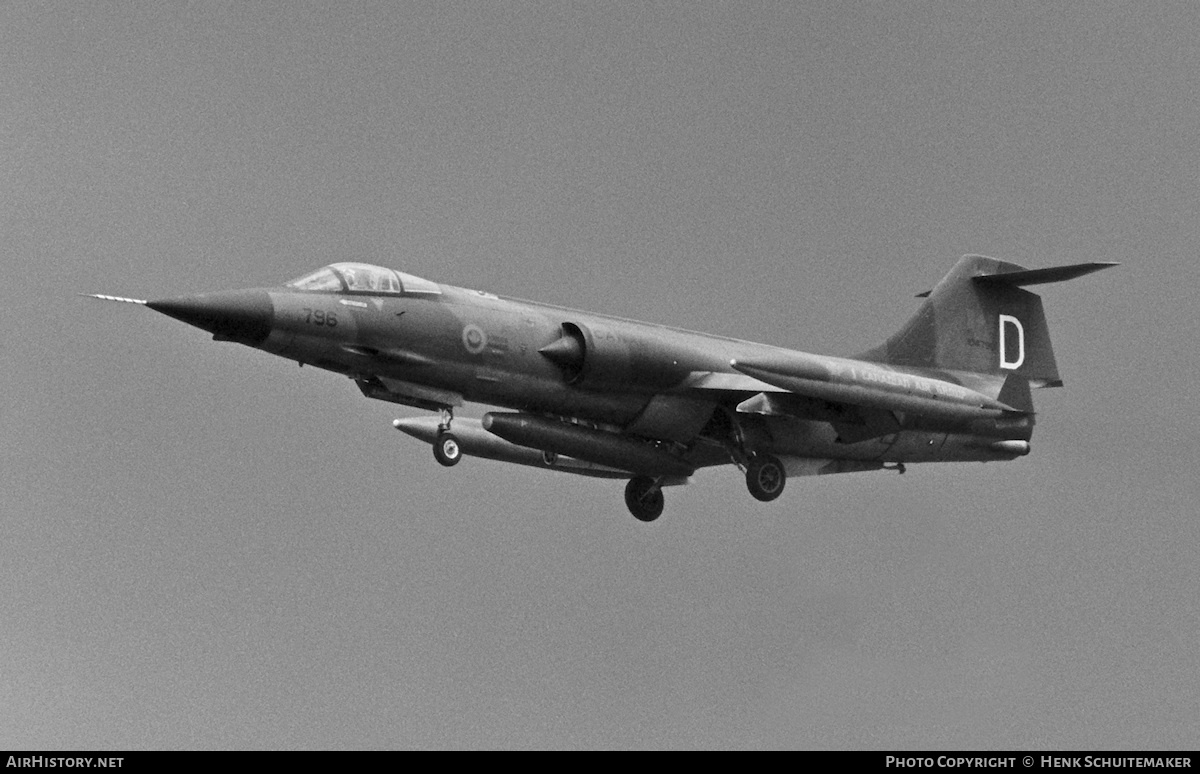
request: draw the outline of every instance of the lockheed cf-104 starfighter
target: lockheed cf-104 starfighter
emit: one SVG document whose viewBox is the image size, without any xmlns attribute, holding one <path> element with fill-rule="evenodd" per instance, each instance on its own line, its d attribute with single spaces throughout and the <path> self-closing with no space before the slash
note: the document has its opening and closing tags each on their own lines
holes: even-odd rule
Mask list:
<svg viewBox="0 0 1200 774">
<path fill-rule="evenodd" d="M 434 282 L 378 265 L 337 262 L 278 287 L 215 292 L 151 301 L 96 295 L 100 298 L 140 304 L 209 332 L 218 341 L 234 342 L 350 377 L 366 397 L 438 412 L 438 417 L 396 419 L 395 428 L 430 444 L 440 465 L 455 466 L 465 454 L 592 477 L 626 479 L 625 503 L 634 516 L 647 523 L 661 516 L 664 487 L 686 483 L 701 468 L 733 464 L 743 471 L 750 495 L 764 503 L 781 496 L 787 477 L 904 468 L 916 462 L 1010 460 L 1028 454 L 1035 417 L 1030 388 L 1062 386 L 1040 298 L 1023 287 L 1072 279 L 1116 264 L 1088 263 L 1033 270 L 997 259 L 968 254 L 929 292 L 913 317 L 881 345 L 853 357 L 826 356 L 520 300 Z M 501 408 L 478 419 L 453 416 L 466 401 Z"/>
</svg>

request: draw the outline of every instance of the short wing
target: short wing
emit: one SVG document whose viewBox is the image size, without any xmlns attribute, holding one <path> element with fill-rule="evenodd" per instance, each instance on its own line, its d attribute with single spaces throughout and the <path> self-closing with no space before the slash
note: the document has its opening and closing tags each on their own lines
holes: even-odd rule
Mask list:
<svg viewBox="0 0 1200 774">
<path fill-rule="evenodd" d="M 773 416 L 790 416 L 802 419 L 828 422 L 833 426 L 844 443 L 854 443 L 895 433 L 901 427 L 894 413 L 889 410 L 824 399 L 818 396 L 802 394 L 780 385 L 772 384 L 743 373 L 695 372 L 688 381 L 688 387 L 710 393 L 725 393 L 726 399 L 721 402 L 736 406 L 739 413 Z"/>
<path fill-rule="evenodd" d="M 828 422 L 835 428 L 841 441 L 850 444 L 892 434 L 900 430 L 900 424 L 893 411 L 863 407 L 842 402 L 825 400 L 789 392 L 768 392 L 755 395 L 738 404 L 736 410 L 740 413 L 756 414 L 772 416 L 789 416 L 810 420 Z"/>
<path fill-rule="evenodd" d="M 792 352 L 773 354 L 770 359 L 732 360 L 729 365 L 736 373 L 695 374 L 690 381 L 697 390 L 725 392 L 724 405 L 735 403 L 738 412 L 790 416 L 833 424 L 843 443 L 854 443 L 895 433 L 900 427 L 900 414 L 922 417 L 931 421 L 960 423 L 1012 414 L 1033 413 L 1027 392 L 1017 384 L 1005 385 L 999 397 L 985 386 L 986 393 L 947 380 L 939 374 L 924 374 L 878 364 Z"/>
</svg>

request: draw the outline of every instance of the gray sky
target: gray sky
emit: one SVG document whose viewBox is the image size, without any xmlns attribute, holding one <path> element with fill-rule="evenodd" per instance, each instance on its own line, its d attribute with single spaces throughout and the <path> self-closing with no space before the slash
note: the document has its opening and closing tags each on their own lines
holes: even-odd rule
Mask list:
<svg viewBox="0 0 1200 774">
<path fill-rule="evenodd" d="M 1196 417 L 1200 216 L 1200 7 L 1192 3 L 371 4 L 62 2 L 0 5 L 0 255 L 6 270 L 0 431 L 0 746 L 33 748 L 468 747 L 1195 748 L 1200 741 L 1200 434 Z M 859 352 L 893 332 L 960 255 L 974 251 L 1031 266 L 1121 260 L 1121 268 L 1042 291 L 1066 389 L 1040 391 L 1032 455 L 1013 463 L 912 466 L 906 476 L 877 473 L 794 480 L 775 504 L 752 501 L 733 468 L 699 473 L 692 486 L 670 490 L 665 517 L 647 527 L 625 513 L 620 486 L 469 458 L 450 471 L 389 421 L 419 412 L 364 399 L 347 379 L 228 344 L 147 310 L 81 299 L 77 291 L 152 297 L 279 283 L 333 260 L 369 260 L 440 281 L 830 354 Z"/>
</svg>

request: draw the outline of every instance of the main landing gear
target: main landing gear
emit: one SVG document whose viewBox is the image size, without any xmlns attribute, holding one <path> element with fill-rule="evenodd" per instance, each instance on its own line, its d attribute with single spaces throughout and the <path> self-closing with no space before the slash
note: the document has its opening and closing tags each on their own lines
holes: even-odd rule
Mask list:
<svg viewBox="0 0 1200 774">
<path fill-rule="evenodd" d="M 636 476 L 629 480 L 625 490 L 625 501 L 628 508 L 634 517 L 643 522 L 652 522 L 660 516 L 664 509 L 665 500 L 661 487 L 661 478 L 657 479 L 647 476 Z"/>
<path fill-rule="evenodd" d="M 458 438 L 450 432 L 450 427 L 453 417 L 453 409 L 445 408 L 441 410 L 442 421 L 439 426 L 437 435 L 432 446 L 435 459 L 442 465 L 448 467 L 454 466 L 462 459 L 463 453 Z"/>
<path fill-rule="evenodd" d="M 754 498 L 762 502 L 773 501 L 782 494 L 786 483 L 786 471 L 779 459 L 770 454 L 756 453 L 750 455 L 745 466 L 747 488 Z M 665 500 L 661 486 L 662 478 L 639 475 L 630 479 L 625 489 L 625 502 L 631 514 L 642 522 L 653 522 L 663 513 Z"/>
<path fill-rule="evenodd" d="M 763 502 L 769 502 L 778 498 L 786 485 L 786 471 L 779 458 L 764 452 L 754 451 L 752 446 L 748 444 L 740 422 L 734 414 L 718 412 L 713 418 L 725 417 L 723 432 L 725 436 L 724 443 L 732 462 L 745 473 L 747 489 L 756 500 Z M 717 427 L 717 432 L 721 433 L 721 428 Z"/>
<path fill-rule="evenodd" d="M 749 458 L 746 473 L 746 481 L 749 492 L 756 499 L 763 502 L 768 502 L 774 500 L 783 492 L 786 481 L 786 472 L 780 460 L 770 454 L 756 453 Z"/>
</svg>

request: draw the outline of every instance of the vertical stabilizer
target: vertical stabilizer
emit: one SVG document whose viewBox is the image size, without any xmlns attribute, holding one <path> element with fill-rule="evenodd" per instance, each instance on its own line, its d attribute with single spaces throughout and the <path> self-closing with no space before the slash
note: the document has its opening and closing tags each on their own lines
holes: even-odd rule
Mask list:
<svg viewBox="0 0 1200 774">
<path fill-rule="evenodd" d="M 1014 375 L 1037 387 L 1061 386 L 1062 382 L 1058 372 L 1040 297 L 1020 286 L 1062 281 L 1116 265 L 1112 263 L 1092 263 L 1033 270 L 1015 264 L 975 254 L 962 257 L 926 297 L 919 311 L 884 344 L 858 357 L 895 365 L 965 371 L 1007 378 Z"/>
</svg>

